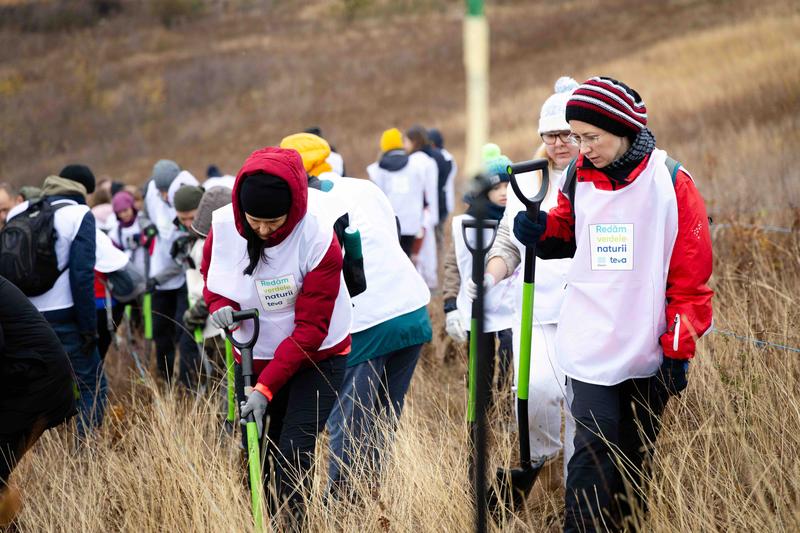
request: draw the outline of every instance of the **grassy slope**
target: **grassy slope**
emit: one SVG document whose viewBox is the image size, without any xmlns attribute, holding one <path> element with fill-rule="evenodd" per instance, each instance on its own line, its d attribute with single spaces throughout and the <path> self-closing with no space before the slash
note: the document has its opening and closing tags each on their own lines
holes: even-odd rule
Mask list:
<svg viewBox="0 0 800 533">
<path fill-rule="evenodd" d="M 345 26 L 325 1 L 295 14 L 284 3 L 255 20 L 203 19 L 169 31 L 150 27 L 126 31 L 124 18 L 69 36 L 0 35 L 0 171 L 15 180 L 36 180 L 69 160 L 84 159 L 100 173 L 140 182 L 156 158 L 173 157 L 199 175 L 211 160 L 232 171 L 252 149 L 312 123 L 321 124 L 338 145 L 356 176 L 373 158 L 381 129 L 418 121 L 441 126 L 457 157 L 463 153 L 463 76 L 460 59 L 460 4 L 402 18 L 379 13 Z M 792 157 L 798 146 L 798 59 L 799 9 L 790 2 L 749 2 L 603 0 L 547 3 L 506 2 L 489 10 L 493 33 L 492 136 L 513 158 L 526 157 L 535 147 L 537 109 L 559 75 L 611 74 L 629 82 L 644 95 L 659 143 L 691 168 L 718 221 L 795 224 L 800 196 Z M 702 342 L 687 395 L 670 406 L 661 441 L 658 482 L 651 489 L 651 530 L 798 530 L 800 412 L 797 355 L 765 350 L 715 334 Z M 21 518 L 22 531 L 105 531 L 110 523 L 129 530 L 244 530 L 248 508 L 239 484 L 234 445 L 217 440 L 211 405 L 178 406 L 146 387 L 135 387 L 124 420 L 113 424 L 81 455 L 64 454 L 65 442 L 50 434 L 22 466 L 19 478 L 31 501 Z M 440 335 L 416 376 L 397 442 L 396 455 L 375 501 L 368 486 L 359 488 L 368 501 L 362 506 L 324 506 L 318 497 L 308 513 L 314 530 L 464 531 L 470 528 L 470 504 L 464 488 L 463 351 L 449 364 L 436 360 L 451 344 Z M 798 346 L 799 248 L 797 237 L 723 228 L 715 233 L 715 320 L 718 327 Z M 502 523 L 509 530 L 557 528 L 559 493 L 538 492 L 531 512 Z M 513 454 L 513 437 L 498 431 L 493 464 L 507 463 Z M 244 33 L 257 26 L 270 29 L 255 36 Z M 441 331 L 439 304 L 431 307 Z"/>
</svg>

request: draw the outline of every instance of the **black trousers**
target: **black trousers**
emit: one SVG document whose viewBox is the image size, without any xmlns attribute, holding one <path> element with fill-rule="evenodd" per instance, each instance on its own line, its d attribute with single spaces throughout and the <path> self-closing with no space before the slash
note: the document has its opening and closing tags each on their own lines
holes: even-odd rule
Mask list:
<svg viewBox="0 0 800 533">
<path fill-rule="evenodd" d="M 512 330 L 509 329 L 496 332 L 485 333 L 478 342 L 485 344 L 485 353 L 490 354 L 490 361 L 488 379 L 488 390 L 491 392 L 495 391 L 501 392 L 509 388 L 505 386 L 510 378 L 508 373 L 512 371 L 513 353 L 513 343 Z M 493 392 L 489 398 L 490 405 L 494 402 L 494 395 Z M 467 347 L 471 341 L 471 332 L 467 332 L 468 336 Z M 495 382 L 495 375 L 497 379 Z"/>
<path fill-rule="evenodd" d="M 646 511 L 646 503 L 642 500 L 638 490 L 649 477 L 651 458 L 660 427 L 660 417 L 666 405 L 669 395 L 662 381 L 657 376 L 649 378 L 631 379 L 612 386 L 593 385 L 570 378 L 572 394 L 571 412 L 576 421 L 575 450 L 569 462 L 565 497 L 566 503 L 564 532 L 622 530 L 636 507 Z"/>
<path fill-rule="evenodd" d="M 152 295 L 153 333 L 158 368 L 163 380 L 173 383 L 173 371 L 175 356 L 175 345 L 178 344 L 180 350 L 179 371 L 179 382 L 189 389 L 193 389 L 197 383 L 197 379 L 200 363 L 199 352 L 193 336 L 193 332 L 188 331 L 183 324 L 183 315 L 188 307 L 188 296 L 186 285 L 174 290 L 155 290 Z"/>
<path fill-rule="evenodd" d="M 346 365 L 346 356 L 334 356 L 323 361 L 301 369 L 275 394 L 268 405 L 265 423 L 266 441 L 262 440 L 262 454 L 266 455 L 264 470 L 265 493 L 269 502 L 270 514 L 274 515 L 285 504 L 283 518 L 289 522 L 286 526 L 293 530 L 301 530 L 304 515 L 303 494 L 309 495 L 313 478 L 312 466 L 317 437 L 322 431 L 338 397 Z M 236 364 L 236 390 L 240 402 L 244 400 L 241 366 Z"/>
</svg>

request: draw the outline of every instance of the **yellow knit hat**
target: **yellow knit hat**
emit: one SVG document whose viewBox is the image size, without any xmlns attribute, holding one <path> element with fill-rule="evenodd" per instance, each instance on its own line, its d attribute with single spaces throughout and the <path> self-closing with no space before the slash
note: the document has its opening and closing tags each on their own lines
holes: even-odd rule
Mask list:
<svg viewBox="0 0 800 533">
<path fill-rule="evenodd" d="M 399 129 L 395 128 L 390 128 L 392 129 L 385 130 L 382 134 L 380 142 L 380 147 L 382 152 L 387 152 L 391 150 L 400 149 L 404 149 L 403 140 L 403 136 Z"/>
<path fill-rule="evenodd" d="M 280 142 L 280 147 L 286 149 L 294 149 L 300 154 L 303 161 L 304 167 L 308 175 L 317 177 L 324 172 L 331 172 L 333 167 L 326 161 L 331 152 L 330 146 L 326 140 L 316 135 L 308 133 L 297 133 L 286 137 Z"/>
</svg>

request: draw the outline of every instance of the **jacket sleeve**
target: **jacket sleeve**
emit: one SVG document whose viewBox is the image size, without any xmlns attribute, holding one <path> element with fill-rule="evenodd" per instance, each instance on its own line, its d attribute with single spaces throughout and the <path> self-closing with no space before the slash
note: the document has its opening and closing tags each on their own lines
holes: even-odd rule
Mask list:
<svg viewBox="0 0 800 533">
<path fill-rule="evenodd" d="M 672 254 L 667 278 L 666 299 L 666 319 L 668 330 L 660 338 L 662 348 L 666 357 L 677 359 L 691 359 L 695 353 L 695 340 L 705 334 L 712 326 L 712 300 L 713 292 L 707 284 L 712 272 L 712 248 L 709 225 L 704 201 L 690 176 L 681 170 L 677 177 L 675 188 L 678 211 L 678 232 Z"/>
<path fill-rule="evenodd" d="M 233 301 L 215 293 L 208 289 L 207 282 L 207 276 L 212 254 L 213 232 L 213 228 L 211 228 L 203 247 L 203 255 L 201 265 L 201 272 L 204 281 L 203 296 L 208 308 L 208 313 L 210 314 L 225 306 L 230 306 L 237 310 L 241 310 L 239 304 Z"/>
<path fill-rule="evenodd" d="M 513 219 L 509 219 L 509 217 L 504 215 L 499 224 L 494 242 L 487 256 L 487 260 L 491 260 L 495 257 L 501 258 L 505 264 L 508 275 L 514 272 L 521 262 L 521 257 L 518 249 L 511 239 L 509 222 L 513 223 Z"/>
<path fill-rule="evenodd" d="M 79 229 L 70 246 L 68 266 L 70 286 L 79 331 L 83 333 L 93 332 L 97 330 L 95 301 L 94 296 L 94 269 L 96 258 L 96 237 L 95 220 L 91 212 L 87 212 L 82 219 Z"/>
<path fill-rule="evenodd" d="M 546 228 L 537 245 L 537 256 L 543 259 L 550 259 L 569 258 L 574 256 L 576 248 L 575 233 L 575 219 L 572 204 L 568 197 L 559 191 L 557 205 L 548 212 Z"/>
<path fill-rule="evenodd" d="M 340 247 L 334 235 L 328 249 L 320 263 L 304 277 L 301 289 L 295 303 L 295 326 L 293 332 L 278 345 L 273 358 L 259 376 L 258 380 L 269 392 L 268 397 L 275 394 L 297 371 L 304 362 L 313 361 L 313 356 L 327 336 L 336 300 L 339 292 L 342 273 L 343 259 Z"/>
<path fill-rule="evenodd" d="M 461 279 L 458 267 L 454 244 L 451 242 L 446 252 L 444 266 L 444 279 L 443 286 L 444 312 L 446 313 L 456 309 L 456 300 L 460 289 Z"/>
</svg>

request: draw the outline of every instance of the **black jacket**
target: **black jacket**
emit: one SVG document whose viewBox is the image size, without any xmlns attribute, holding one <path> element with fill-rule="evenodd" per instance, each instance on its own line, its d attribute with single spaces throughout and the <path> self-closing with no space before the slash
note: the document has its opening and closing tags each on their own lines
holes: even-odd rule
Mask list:
<svg viewBox="0 0 800 533">
<path fill-rule="evenodd" d="M 68 357 L 55 333 L 49 324 L 17 286 L 0 276 L 0 435 L 14 435 L 39 425 L 44 429 L 54 427 L 75 414 L 74 381 Z"/>
</svg>

